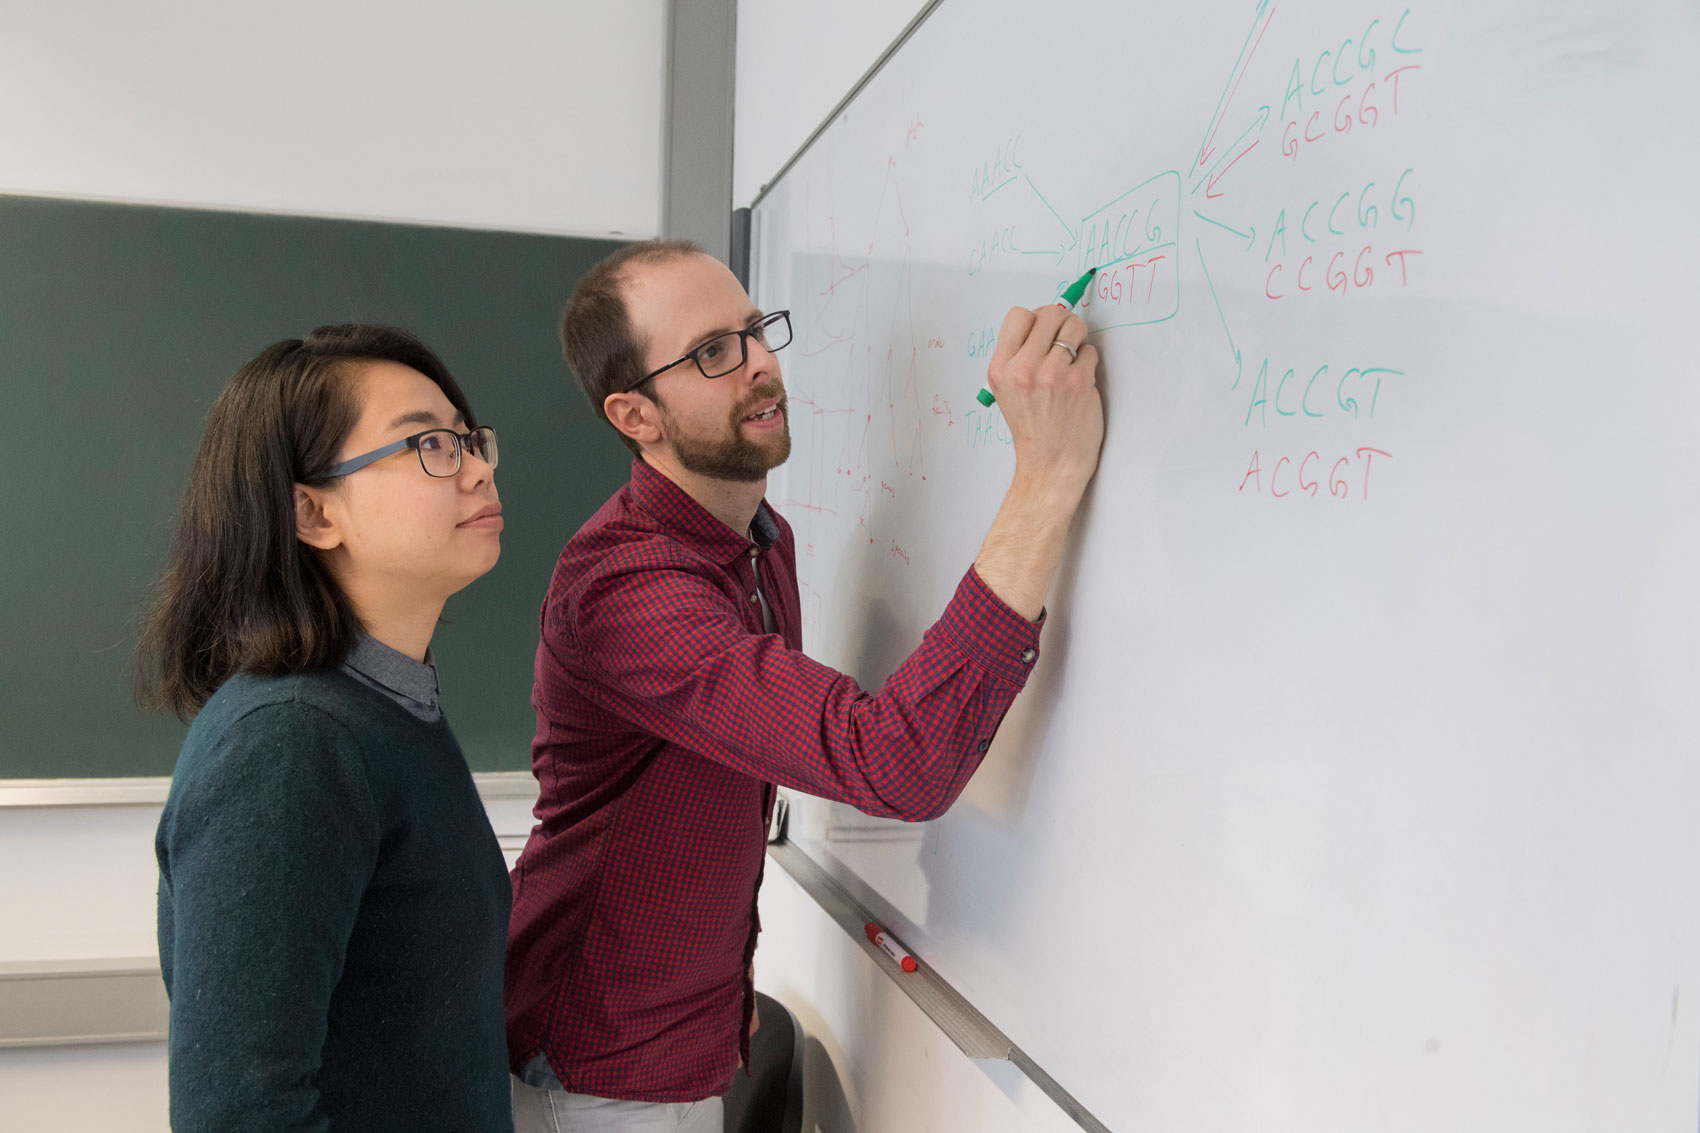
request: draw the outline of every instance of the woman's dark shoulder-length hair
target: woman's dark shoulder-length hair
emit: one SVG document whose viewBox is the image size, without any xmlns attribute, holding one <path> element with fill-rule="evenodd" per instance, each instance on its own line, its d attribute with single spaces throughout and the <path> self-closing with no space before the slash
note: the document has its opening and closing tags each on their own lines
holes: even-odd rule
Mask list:
<svg viewBox="0 0 1700 1133">
<path fill-rule="evenodd" d="M 306 671 L 339 662 L 362 630 L 358 616 L 321 558 L 296 537 L 294 485 L 324 487 L 360 411 L 352 379 L 364 363 L 388 360 L 408 366 L 434 381 L 473 428 L 474 412 L 450 373 L 434 352 L 408 331 L 368 323 L 318 327 L 305 338 L 277 341 L 239 369 L 212 405 L 188 481 L 168 559 L 144 615 L 137 654 L 136 697 L 141 706 L 191 719 L 224 681 L 237 672 L 269 675 Z"/>
</svg>

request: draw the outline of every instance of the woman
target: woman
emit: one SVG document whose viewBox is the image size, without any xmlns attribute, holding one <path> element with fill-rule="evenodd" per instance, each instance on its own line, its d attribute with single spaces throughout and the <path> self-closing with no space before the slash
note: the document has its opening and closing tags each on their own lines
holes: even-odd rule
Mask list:
<svg viewBox="0 0 1700 1133">
<path fill-rule="evenodd" d="M 495 565 L 502 519 L 493 477 L 497 446 L 438 357 L 406 331 L 358 324 L 328 327 L 271 346 L 237 372 L 210 411 L 166 568 L 145 622 L 139 653 L 139 700 L 192 719 L 157 835 L 160 959 L 171 1003 L 169 1084 L 175 1129 L 511 1130 L 501 991 L 510 890 L 503 859 L 460 750 L 440 712 L 428 644 L 446 599 Z"/>
</svg>

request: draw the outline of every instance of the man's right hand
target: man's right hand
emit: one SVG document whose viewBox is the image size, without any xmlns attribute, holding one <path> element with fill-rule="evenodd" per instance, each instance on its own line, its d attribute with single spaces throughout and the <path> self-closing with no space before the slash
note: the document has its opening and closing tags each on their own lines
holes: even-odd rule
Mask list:
<svg viewBox="0 0 1700 1133">
<path fill-rule="evenodd" d="M 1087 328 L 1080 318 L 1056 305 L 1035 309 L 1013 308 L 1006 317 L 988 369 L 988 382 L 1014 438 L 1016 473 L 974 565 L 979 576 L 1001 600 L 1022 616 L 1037 620 L 1058 566 L 1069 525 L 1097 465 L 1104 432 L 1102 401 L 1096 383 L 1097 351 L 1086 342 Z M 1076 356 L 1055 343 L 1060 341 L 1076 348 Z"/>
<path fill-rule="evenodd" d="M 1006 316 L 988 367 L 988 382 L 1013 436 L 1017 466 L 1014 484 L 1041 490 L 1071 514 L 1097 466 L 1104 430 L 1102 403 L 1096 384 L 1097 350 L 1087 342 L 1087 326 L 1081 318 L 1054 304 L 1036 309 L 1012 308 Z M 1057 342 L 1075 348 L 1075 357 Z"/>
</svg>

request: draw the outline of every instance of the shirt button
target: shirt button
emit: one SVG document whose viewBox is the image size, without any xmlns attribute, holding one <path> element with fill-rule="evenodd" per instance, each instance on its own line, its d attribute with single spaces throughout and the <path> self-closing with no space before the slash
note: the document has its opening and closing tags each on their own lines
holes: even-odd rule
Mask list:
<svg viewBox="0 0 1700 1133">
<path fill-rule="evenodd" d="M 981 739 L 977 745 L 977 751 L 980 753 L 984 753 L 989 749 L 990 739 Z"/>
<path fill-rule="evenodd" d="M 1027 648 L 1019 656 L 1020 663 L 1024 665 L 1029 665 L 1035 660 L 1037 655 L 1036 650 L 1032 648 Z"/>
<path fill-rule="evenodd" d="M 749 599 L 751 603 L 759 603 L 759 596 L 757 592 L 752 592 Z"/>
</svg>

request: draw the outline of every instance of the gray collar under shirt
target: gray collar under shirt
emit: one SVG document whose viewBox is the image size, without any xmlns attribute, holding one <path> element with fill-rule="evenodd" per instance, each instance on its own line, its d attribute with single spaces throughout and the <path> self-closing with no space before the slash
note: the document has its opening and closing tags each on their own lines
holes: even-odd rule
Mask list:
<svg viewBox="0 0 1700 1133">
<path fill-rule="evenodd" d="M 428 650 L 424 662 L 417 661 L 385 645 L 366 634 L 361 634 L 341 664 L 341 670 L 358 681 L 388 696 L 412 715 L 424 722 L 435 723 L 443 719 L 439 703 L 438 675 Z"/>
</svg>

